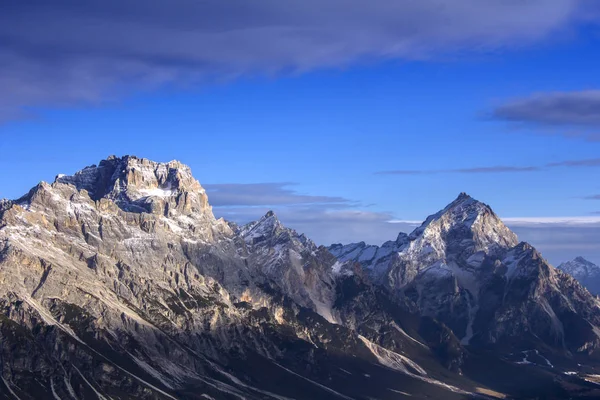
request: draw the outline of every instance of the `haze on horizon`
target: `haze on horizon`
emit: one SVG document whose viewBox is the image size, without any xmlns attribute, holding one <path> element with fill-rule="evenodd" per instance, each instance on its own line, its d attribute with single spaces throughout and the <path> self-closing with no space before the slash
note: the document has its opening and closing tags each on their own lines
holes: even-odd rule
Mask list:
<svg viewBox="0 0 600 400">
<path fill-rule="evenodd" d="M 379 0 L 369 2 L 332 0 L 246 3 L 241 1 L 89 1 L 83 3 L 61 0 L 48 4 L 44 2 L 4 2 L 0 16 L 1 63 L 0 134 L 0 197 L 18 198 L 41 180 L 51 181 L 58 172 L 70 174 L 111 154 L 133 154 L 159 161 L 177 159 L 191 166 L 195 176 L 207 190 L 216 215 L 246 223 L 273 208 L 283 222 L 321 243 L 361 241 L 377 244 L 394 239 L 399 231 L 410 232 L 415 225 L 465 192 L 490 205 L 522 239 L 535 245 L 554 265 L 581 255 L 600 265 L 600 85 L 597 72 L 600 68 L 600 5 L 581 0 L 536 0 L 523 2 L 461 0 L 416 2 Z"/>
</svg>

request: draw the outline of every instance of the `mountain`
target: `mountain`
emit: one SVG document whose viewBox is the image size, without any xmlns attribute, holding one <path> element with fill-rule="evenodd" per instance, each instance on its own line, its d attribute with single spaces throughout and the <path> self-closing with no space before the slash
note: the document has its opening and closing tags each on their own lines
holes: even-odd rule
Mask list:
<svg viewBox="0 0 600 400">
<path fill-rule="evenodd" d="M 52 184 L 42 182 L 20 199 L 0 202 L 0 355 L 1 365 L 0 398 L 33 398 L 272 398 L 391 397 L 396 390 L 459 398 L 476 389 L 475 383 L 460 375 L 462 351 L 452 333 L 441 324 L 414 313 L 404 301 L 390 297 L 362 277 L 357 267 L 341 263 L 325 249 L 281 224 L 272 212 L 243 228 L 214 217 L 205 192 L 188 167 L 177 162 L 160 163 L 128 156 L 108 158 L 71 176 L 59 175 Z"/>
<path fill-rule="evenodd" d="M 361 244 L 333 245 L 328 249 L 341 260 L 357 262 L 381 284 L 393 292 L 402 294 L 416 303 L 421 314 L 433 317 L 450 327 L 463 345 L 516 350 L 539 349 L 568 355 L 584 353 L 596 355 L 599 347 L 600 303 L 572 278 L 549 265 L 531 245 L 519 242 L 516 235 L 506 227 L 489 206 L 462 193 L 458 198 L 438 213 L 429 216 L 423 224 L 407 236 L 402 235 L 394 242 L 388 242 L 380 247 Z"/>
<path fill-rule="evenodd" d="M 600 393 L 590 380 L 600 369 L 596 357 L 598 304 L 572 277 L 554 270 L 529 245 L 519 243 L 486 206 L 464 195 L 414 232 L 378 249 L 358 244 L 351 253 L 338 246 L 329 250 L 282 224 L 272 211 L 244 227 L 214 217 L 204 189 L 186 166 L 178 162 L 159 163 L 131 156 L 107 158 L 70 176 L 58 175 L 52 184 L 42 182 L 18 200 L 0 200 L 0 399 L 331 399 L 390 399 L 420 397 L 452 399 L 498 397 L 591 397 Z"/>
<path fill-rule="evenodd" d="M 600 294 L 600 267 L 582 257 L 577 257 L 573 260 L 568 262 L 561 263 L 557 268 L 566 273 L 572 276 L 576 279 L 593 294 L 597 295 Z"/>
</svg>

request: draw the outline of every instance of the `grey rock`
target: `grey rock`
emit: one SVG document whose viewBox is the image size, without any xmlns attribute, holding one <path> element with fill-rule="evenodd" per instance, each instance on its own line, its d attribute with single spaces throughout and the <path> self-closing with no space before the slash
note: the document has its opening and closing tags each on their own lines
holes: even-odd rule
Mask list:
<svg viewBox="0 0 600 400">
<path fill-rule="evenodd" d="M 488 206 L 462 193 L 456 200 L 439 212 L 428 217 L 425 222 L 398 245 L 391 246 L 387 243 L 380 247 L 351 245 L 347 246 L 333 245 L 330 250 L 344 259 L 360 262 L 367 271 L 377 271 L 379 276 L 377 281 L 390 290 L 403 294 L 413 301 L 423 315 L 430 316 L 446 324 L 463 343 L 487 348 L 491 346 L 512 349 L 524 346 L 548 346 L 565 354 L 577 353 L 594 354 L 599 348 L 600 303 L 573 279 L 554 268 L 530 245 L 518 242 L 517 236 L 507 228 Z M 364 257 L 366 251 L 370 254 L 385 254 L 385 257 Z"/>
<path fill-rule="evenodd" d="M 595 295 L 600 295 L 600 267 L 582 257 L 576 257 L 575 259 L 567 262 L 561 263 L 557 268 L 572 276 L 580 282 L 591 293 Z"/>
<path fill-rule="evenodd" d="M 176 162 L 160 163 L 129 156 L 108 158 L 71 176 L 58 176 L 52 184 L 42 182 L 20 199 L 0 202 L 0 392 L 21 398 L 309 398 L 349 397 L 353 393 L 369 396 L 372 390 L 338 369 L 354 374 L 368 370 L 386 386 L 402 380 L 418 391 L 458 398 L 472 388 L 458 375 L 462 361 L 462 348 L 448 354 L 431 351 L 418 331 L 422 320 L 406 302 L 372 286 L 367 277 L 359 277 L 357 265 L 339 262 L 330 252 L 281 224 L 272 212 L 243 228 L 214 217 L 205 192 L 188 167 Z M 366 291 L 344 302 L 343 281 L 357 280 Z M 452 348 L 457 340 L 451 335 L 432 342 L 441 349 Z M 385 365 L 389 373 L 375 374 L 376 365 Z M 369 307 L 378 306 L 377 318 L 370 317 Z M 430 322 L 442 333 L 445 328 L 436 322 Z M 265 370 L 277 377 L 269 380 Z"/>
</svg>

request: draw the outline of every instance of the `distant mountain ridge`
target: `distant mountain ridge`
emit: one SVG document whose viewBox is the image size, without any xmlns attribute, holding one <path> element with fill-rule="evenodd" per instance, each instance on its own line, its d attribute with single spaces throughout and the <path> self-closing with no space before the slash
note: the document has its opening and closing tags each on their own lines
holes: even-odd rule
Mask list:
<svg viewBox="0 0 600 400">
<path fill-rule="evenodd" d="M 598 295 L 600 294 L 600 267 L 580 256 L 571 261 L 562 263 L 557 268 L 571 275 L 576 279 L 593 294 Z"/>
<path fill-rule="evenodd" d="M 71 176 L 58 175 L 53 183 L 40 183 L 20 199 L 0 201 L 0 399 L 74 398 L 151 399 L 391 399 L 420 396 L 449 399 L 482 398 L 495 391 L 514 397 L 567 397 L 600 395 L 584 378 L 600 372 L 598 357 L 600 326 L 598 301 L 569 276 L 551 267 L 529 244 L 519 242 L 487 206 L 464 194 L 425 221 L 421 227 L 379 247 L 362 244 L 322 247 L 281 223 L 273 211 L 243 227 L 214 217 L 205 191 L 186 166 L 178 162 L 159 163 L 131 156 L 110 157 Z"/>
</svg>

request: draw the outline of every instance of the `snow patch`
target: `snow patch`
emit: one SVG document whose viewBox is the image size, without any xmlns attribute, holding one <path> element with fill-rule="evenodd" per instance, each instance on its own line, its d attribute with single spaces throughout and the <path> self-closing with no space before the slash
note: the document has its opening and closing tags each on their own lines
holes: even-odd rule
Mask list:
<svg viewBox="0 0 600 400">
<path fill-rule="evenodd" d="M 155 188 L 153 189 L 141 189 L 139 190 L 140 194 L 144 197 L 153 197 L 166 198 L 172 196 L 174 192 L 172 190 L 159 188 Z"/>
<path fill-rule="evenodd" d="M 328 387 L 309 379 L 288 369 L 277 363 L 274 363 L 274 364 L 288 372 L 296 376 L 301 378 L 314 385 L 319 387 L 324 390 L 336 396 L 349 400 L 354 400 L 352 398 L 342 394 Z"/>
<path fill-rule="evenodd" d="M 436 380 L 428 377 L 426 371 L 411 360 L 399 354 L 386 349 L 370 341 L 359 334 L 359 337 L 381 364 L 387 367 L 403 373 L 411 377 L 446 389 L 456 393 L 468 395 L 474 395 L 471 393 L 463 390 L 459 388 Z M 407 365 L 421 374 L 421 375 L 410 372 L 406 367 Z"/>
</svg>

